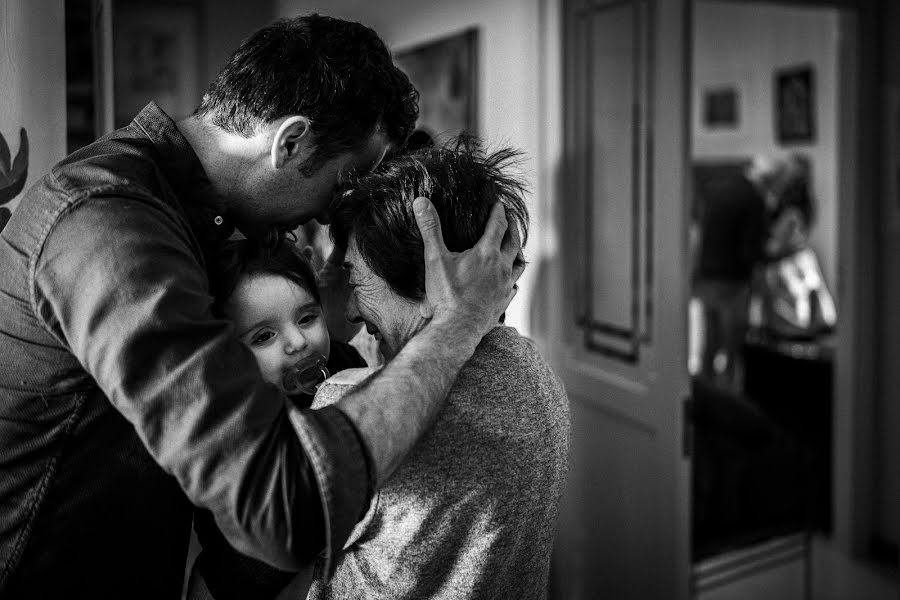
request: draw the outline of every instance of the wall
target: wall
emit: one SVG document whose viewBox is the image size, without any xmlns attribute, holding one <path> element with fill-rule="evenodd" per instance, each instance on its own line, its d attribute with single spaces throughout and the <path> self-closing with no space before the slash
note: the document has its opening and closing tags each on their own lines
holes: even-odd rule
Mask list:
<svg viewBox="0 0 900 600">
<path fill-rule="evenodd" d="M 727 2 L 699 1 L 695 6 L 693 153 L 696 158 L 747 157 L 759 153 L 783 155 L 789 152 L 799 152 L 811 157 L 813 178 L 812 189 L 817 200 L 818 218 L 811 237 L 811 244 L 816 251 L 832 293 L 836 295 L 838 158 L 837 153 L 837 100 L 838 16 L 835 10 L 809 9 L 755 3 L 750 5 Z M 811 63 L 814 70 L 816 114 L 814 143 L 781 146 L 776 142 L 774 120 L 774 73 L 775 69 Z M 739 94 L 740 127 L 735 130 L 704 130 L 700 117 L 701 92 L 704 88 L 735 84 Z"/>
<path fill-rule="evenodd" d="M 313 12 L 359 21 L 375 29 L 393 50 L 400 50 L 475 26 L 479 28 L 479 92 L 478 121 L 481 135 L 490 145 L 507 144 L 523 150 L 529 155 L 524 165 L 524 173 L 532 191 L 536 191 L 539 120 L 539 0 L 461 0 L 450 2 L 439 0 L 398 0 L 388 3 L 363 0 L 279 0 L 275 2 L 277 15 L 286 17 Z M 535 265 L 547 248 L 549 201 L 532 193 L 527 200 L 531 210 L 532 226 L 525 257 Z M 529 310 L 534 297 L 536 269 L 529 268 L 520 282 L 520 290 L 507 314 L 508 322 L 527 335 L 532 331 Z"/>
<path fill-rule="evenodd" d="M 25 190 L 64 156 L 66 147 L 64 21 L 63 0 L 3 0 L 0 4 L 0 109 L 0 132 L 7 141 L 11 154 L 14 158 L 19 149 L 19 128 L 25 127 L 29 143 L 29 164 Z M 13 210 L 21 195 L 5 206 Z"/>
<path fill-rule="evenodd" d="M 200 65 L 200 88 L 198 95 L 198 101 L 207 87 L 225 64 L 230 55 L 244 39 L 256 30 L 266 25 L 274 19 L 275 14 L 272 2 L 268 0 L 251 2 L 244 0 L 203 0 L 203 18 L 205 42 Z"/>
<path fill-rule="evenodd" d="M 128 109 L 123 109 L 120 122 L 125 123 L 150 100 L 154 100 L 174 118 L 181 118 L 189 114 L 200 101 L 204 92 L 242 40 L 259 28 L 269 23 L 274 17 L 272 2 L 248 2 L 244 0 L 193 0 L 192 4 L 173 4 L 171 18 L 185 18 L 189 15 L 196 15 L 196 25 L 185 22 L 177 25 L 197 30 L 195 38 L 181 43 L 193 56 L 184 56 L 183 66 L 188 61 L 194 61 L 189 67 L 182 66 L 178 72 L 184 83 L 185 93 L 174 98 L 161 92 L 158 98 L 147 92 L 136 92 L 126 103 Z M 160 20 L 165 19 L 152 6 L 143 0 L 107 0 L 113 2 L 113 13 L 119 15 L 119 20 L 114 19 L 114 23 L 140 22 L 141 18 L 150 18 L 154 27 L 159 27 Z M 129 13 L 136 15 L 128 18 Z"/>
<path fill-rule="evenodd" d="M 894 544 L 900 544 L 900 437 L 900 370 L 897 365 L 900 354 L 900 268 L 900 3 L 885 2 L 884 28 L 882 37 L 884 57 L 882 65 L 884 98 L 882 150 L 884 177 L 882 188 L 885 192 L 879 200 L 881 214 L 878 245 L 880 264 L 878 268 L 880 287 L 878 292 L 879 312 L 876 323 L 879 363 L 879 400 L 876 405 L 875 420 L 879 427 L 876 450 L 876 470 L 880 484 L 877 490 L 875 513 L 876 530 Z"/>
</svg>

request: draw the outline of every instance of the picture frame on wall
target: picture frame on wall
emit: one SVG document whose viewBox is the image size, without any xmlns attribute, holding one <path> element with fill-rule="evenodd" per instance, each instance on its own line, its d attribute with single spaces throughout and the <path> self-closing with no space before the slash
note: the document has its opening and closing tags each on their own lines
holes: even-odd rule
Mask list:
<svg viewBox="0 0 900 600">
<path fill-rule="evenodd" d="M 775 72 L 774 88 L 775 92 L 775 115 L 776 140 L 781 144 L 807 144 L 815 141 L 815 80 L 813 67 L 808 64 L 788 68 L 780 69 Z"/>
<path fill-rule="evenodd" d="M 440 141 L 464 133 L 478 134 L 477 104 L 478 52 L 478 29 L 470 28 L 459 33 L 401 50 L 395 54 L 395 62 L 407 75 L 420 94 L 417 128 L 424 131 L 433 139 Z"/>
<path fill-rule="evenodd" d="M 116 0 L 113 12 L 113 104 L 114 124 L 116 128 L 127 125 L 150 100 L 154 101 L 173 118 L 179 119 L 191 113 L 199 100 L 199 67 L 201 42 L 200 9 L 194 0 L 166 0 L 150 3 Z"/>
<path fill-rule="evenodd" d="M 703 90 L 703 99 L 702 114 L 704 127 L 709 130 L 736 129 L 740 126 L 740 100 L 738 89 L 734 86 L 718 86 L 720 87 L 707 88 Z"/>
</svg>

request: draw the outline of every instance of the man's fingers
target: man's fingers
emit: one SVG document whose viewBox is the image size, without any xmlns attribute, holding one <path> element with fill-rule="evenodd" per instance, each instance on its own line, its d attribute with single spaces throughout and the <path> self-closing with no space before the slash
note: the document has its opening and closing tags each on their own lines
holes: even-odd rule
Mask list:
<svg viewBox="0 0 900 600">
<path fill-rule="evenodd" d="M 430 319 L 434 316 L 434 312 L 433 308 L 430 304 L 426 298 L 421 302 L 419 304 L 419 311 L 420 315 L 425 319 Z"/>
<path fill-rule="evenodd" d="M 443 240 L 439 218 L 432 204 L 427 198 L 419 197 L 414 200 L 413 205 L 413 211 L 423 240 L 424 248 L 424 253 L 426 261 L 433 261 L 448 252 Z"/>
<path fill-rule="evenodd" d="M 475 247 L 480 247 L 484 250 L 488 249 L 492 251 L 501 246 L 508 227 L 505 209 L 501 202 L 495 202 L 487 222 L 484 233 Z"/>
<path fill-rule="evenodd" d="M 512 271 L 512 281 L 515 282 L 519 279 L 525 270 L 526 264 L 523 256 L 518 257 L 523 259 L 513 264 Z"/>
<path fill-rule="evenodd" d="M 506 299 L 506 303 L 504 309 L 504 313 L 507 309 L 516 295 L 518 290 L 518 286 L 514 285 L 508 294 Z"/>
<path fill-rule="evenodd" d="M 517 223 L 513 222 L 504 235 L 501 247 L 501 251 L 507 264 L 512 263 L 516 257 L 524 259 L 521 250 L 522 245 L 520 231 Z"/>
</svg>

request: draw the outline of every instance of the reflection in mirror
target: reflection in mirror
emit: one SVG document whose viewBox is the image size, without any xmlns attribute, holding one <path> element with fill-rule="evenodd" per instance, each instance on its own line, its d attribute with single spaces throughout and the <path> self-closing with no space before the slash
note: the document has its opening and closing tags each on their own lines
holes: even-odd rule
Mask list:
<svg viewBox="0 0 900 600">
<path fill-rule="evenodd" d="M 840 307 L 837 303 L 839 204 L 853 199 L 839 196 L 841 177 L 850 177 L 838 135 L 848 110 L 842 110 L 841 38 L 849 21 L 834 7 L 796 6 L 750 2 L 697 0 L 694 4 L 692 154 L 694 200 L 690 236 L 692 290 L 689 319 L 689 370 L 693 378 L 695 449 L 693 460 L 693 588 L 698 599 L 749 598 L 748 589 L 764 587 L 772 598 L 840 598 L 827 590 L 837 585 L 853 591 L 848 597 L 896 598 L 896 541 L 885 528 L 872 534 L 884 539 L 882 556 L 850 557 L 834 540 L 833 461 L 838 460 L 833 434 L 835 353 L 840 333 Z"/>
</svg>

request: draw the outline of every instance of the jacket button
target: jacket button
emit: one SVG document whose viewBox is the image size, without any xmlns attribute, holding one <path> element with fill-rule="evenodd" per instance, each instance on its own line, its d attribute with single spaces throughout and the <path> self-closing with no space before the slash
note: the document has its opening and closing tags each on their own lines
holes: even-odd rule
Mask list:
<svg viewBox="0 0 900 600">
<path fill-rule="evenodd" d="M 214 218 L 214 222 L 216 226 L 222 225 L 222 224 L 224 221 L 223 217 L 219 215 L 218 215 Z"/>
</svg>

